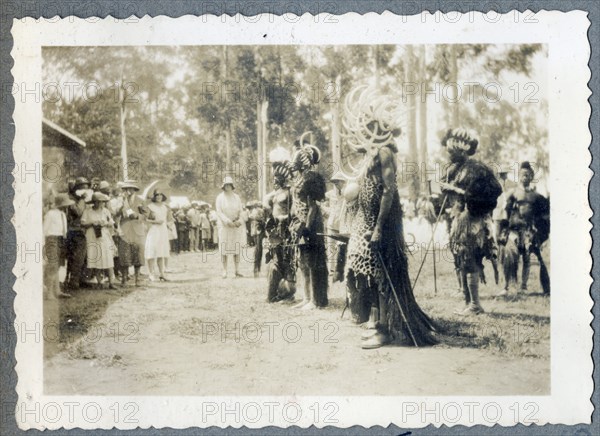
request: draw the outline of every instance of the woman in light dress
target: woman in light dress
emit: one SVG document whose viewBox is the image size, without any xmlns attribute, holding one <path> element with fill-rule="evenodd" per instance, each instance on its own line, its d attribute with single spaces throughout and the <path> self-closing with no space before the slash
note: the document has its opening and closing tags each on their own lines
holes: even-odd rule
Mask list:
<svg viewBox="0 0 600 436">
<path fill-rule="evenodd" d="M 108 289 L 118 289 L 113 285 L 114 271 L 114 258 L 116 253 L 116 249 L 111 234 L 114 224 L 110 211 L 106 207 L 109 197 L 99 192 L 95 192 L 92 196 L 92 207 L 87 207 L 84 211 L 81 218 L 81 226 L 86 229 L 87 267 L 92 270 L 96 278 L 99 289 L 102 285 L 103 274 L 108 272 Z"/>
<path fill-rule="evenodd" d="M 168 208 L 165 202 L 167 198 L 165 194 L 158 190 L 154 190 L 151 200 L 153 201 L 147 206 L 150 212 L 146 222 L 149 226 L 145 247 L 145 256 L 149 272 L 149 277 L 150 281 L 156 281 L 157 279 L 155 272 L 157 265 L 159 274 L 158 280 L 166 282 L 167 280 L 165 276 L 166 262 L 170 255 L 170 250 L 169 233 L 167 225 L 168 215 Z"/>
<path fill-rule="evenodd" d="M 241 247 L 246 244 L 246 233 L 242 215 L 243 206 L 240 198 L 234 191 L 235 187 L 231 176 L 225 176 L 222 186 L 223 192 L 218 195 L 216 199 L 216 212 L 218 220 L 219 243 L 223 268 L 223 278 L 227 278 L 227 271 L 228 255 L 232 254 L 234 258 L 235 277 L 242 277 L 239 271 L 239 263 Z"/>
</svg>

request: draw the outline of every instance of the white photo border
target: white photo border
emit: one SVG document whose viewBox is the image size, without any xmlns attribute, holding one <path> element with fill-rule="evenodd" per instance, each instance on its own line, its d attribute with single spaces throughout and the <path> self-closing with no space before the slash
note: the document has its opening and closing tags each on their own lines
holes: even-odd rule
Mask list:
<svg viewBox="0 0 600 436">
<path fill-rule="evenodd" d="M 224 22 L 220 17 L 145 17 L 134 22 L 118 21 L 110 17 L 93 23 L 74 17 L 51 21 L 14 20 L 12 33 L 14 38 L 12 74 L 16 83 L 35 84 L 41 80 L 41 47 L 78 45 L 176 45 L 261 44 L 349 44 L 490 43 L 543 43 L 549 45 L 549 129 L 550 171 L 549 190 L 552 194 L 552 282 L 551 321 L 552 395 L 545 397 L 528 396 L 518 397 L 520 403 L 534 402 L 539 405 L 538 424 L 557 423 L 570 425 L 590 422 L 593 406 L 590 400 L 593 391 L 592 330 L 592 300 L 589 294 L 591 282 L 591 210 L 587 195 L 592 172 L 589 168 L 591 157 L 588 148 L 592 138 L 588 126 L 591 110 L 588 100 L 591 93 L 587 85 L 591 75 L 588 66 L 590 47 L 587 37 L 589 22 L 584 11 L 566 13 L 542 11 L 536 14 L 536 24 L 514 19 L 522 13 L 509 13 L 498 23 L 489 23 L 474 11 L 474 22 L 422 23 L 422 16 L 399 17 L 391 13 L 362 15 L 351 13 L 336 17 L 338 23 L 324 24 L 324 16 L 302 15 L 295 24 L 279 16 L 267 16 L 254 22 L 232 17 Z M 440 425 L 474 424 L 511 426 L 517 424 L 508 413 L 515 397 L 215 397 L 130 397 L 139 407 L 139 423 L 114 422 L 110 407 L 125 401 L 124 397 L 65 397 L 44 395 L 42 345 L 40 341 L 18 341 L 15 351 L 18 401 L 27 411 L 52 403 L 62 405 L 70 401 L 99 405 L 103 413 L 98 422 L 70 422 L 65 412 L 56 423 L 16 419 L 21 428 L 121 428 L 242 427 L 257 428 L 269 425 L 309 427 L 314 424 L 306 414 L 296 422 L 283 419 L 271 423 L 264 415 L 259 422 L 234 422 L 230 416 L 204 415 L 207 404 L 247 404 L 253 402 L 297 402 L 304 411 L 316 402 L 336 402 L 340 407 L 337 423 L 325 424 L 344 428 L 355 425 L 369 426 L 395 424 L 402 428 L 419 428 L 429 424 Z M 16 324 L 32 325 L 42 320 L 42 265 L 26 259 L 17 259 L 14 271 Z M 41 185 L 27 180 L 24 184 L 16 176 L 13 218 L 18 246 L 30 247 L 41 241 Z M 15 136 L 13 152 L 15 162 L 41 162 L 41 130 L 30 126 L 41 126 L 41 102 L 15 97 Z M 399 414 L 405 404 L 424 404 L 429 408 L 454 402 L 461 404 L 471 400 L 483 405 L 498 404 L 503 415 L 496 421 L 486 420 L 484 416 L 474 422 L 464 419 L 456 423 L 423 419 L 417 414 Z"/>
</svg>

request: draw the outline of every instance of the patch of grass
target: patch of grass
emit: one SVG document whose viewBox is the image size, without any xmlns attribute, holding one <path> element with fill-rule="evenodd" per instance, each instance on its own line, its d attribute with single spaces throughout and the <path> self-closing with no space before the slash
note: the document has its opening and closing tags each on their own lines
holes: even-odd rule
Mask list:
<svg viewBox="0 0 600 436">
<path fill-rule="evenodd" d="M 108 306 L 119 299 L 133 291 L 133 288 L 123 288 L 118 291 L 113 291 L 89 289 L 83 289 L 72 292 L 73 297 L 68 299 L 61 299 L 59 310 L 59 342 L 64 345 L 74 343 L 88 332 L 104 314 Z"/>
</svg>

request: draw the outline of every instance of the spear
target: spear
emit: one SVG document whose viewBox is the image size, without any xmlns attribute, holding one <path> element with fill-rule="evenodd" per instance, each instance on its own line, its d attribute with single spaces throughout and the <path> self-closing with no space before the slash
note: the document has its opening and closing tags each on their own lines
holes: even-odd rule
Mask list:
<svg viewBox="0 0 600 436">
<path fill-rule="evenodd" d="M 377 253 L 380 261 L 387 280 L 391 289 L 393 295 L 399 309 L 400 315 L 408 330 L 414 344 L 418 349 L 418 344 L 417 342 L 403 310 L 396 292 L 396 290 L 389 274 L 383 258 L 380 251 L 376 248 L 375 250 Z"/>
</svg>

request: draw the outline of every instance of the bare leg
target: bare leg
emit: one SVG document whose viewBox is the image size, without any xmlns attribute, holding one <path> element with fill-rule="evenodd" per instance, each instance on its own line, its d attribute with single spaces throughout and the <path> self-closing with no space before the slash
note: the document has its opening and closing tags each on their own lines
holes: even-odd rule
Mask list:
<svg viewBox="0 0 600 436">
<path fill-rule="evenodd" d="M 115 278 L 114 270 L 113 268 L 109 268 L 108 271 L 108 285 L 109 289 L 117 289 L 113 283 Z"/>
<path fill-rule="evenodd" d="M 314 286 L 315 286 L 313 274 L 311 274 L 311 271 L 308 267 L 305 276 L 305 299 L 308 295 L 308 303 L 302 307 L 302 310 L 309 310 L 317 308 L 315 301 Z"/>
<path fill-rule="evenodd" d="M 222 258 L 223 274 L 223 278 L 227 278 L 227 264 L 228 260 L 227 259 L 227 255 L 222 255 L 221 258 Z"/>
<path fill-rule="evenodd" d="M 303 282 L 304 296 L 302 302 L 301 302 L 293 307 L 298 308 L 303 308 L 308 305 L 307 309 L 313 308 L 309 306 L 312 304 L 311 297 L 311 286 L 310 271 L 307 266 L 305 261 L 301 257 L 300 262 L 300 270 L 303 278 Z M 314 303 L 312 306 L 314 307 Z"/>
<path fill-rule="evenodd" d="M 166 258 L 159 258 L 158 257 L 157 262 L 159 273 L 159 277 L 164 278 L 165 272 L 165 268 Z"/>
<path fill-rule="evenodd" d="M 236 254 L 235 256 L 234 254 L 234 259 L 235 275 L 236 277 L 240 277 L 242 276 L 239 272 L 239 270 L 240 256 Z"/>
<path fill-rule="evenodd" d="M 156 259 L 147 259 L 147 263 L 149 275 L 151 281 L 155 281 L 155 267 Z"/>
<path fill-rule="evenodd" d="M 94 275 L 96 279 L 97 283 L 97 287 L 100 289 L 102 286 L 102 281 L 103 271 L 99 269 L 94 269 Z"/>
</svg>

